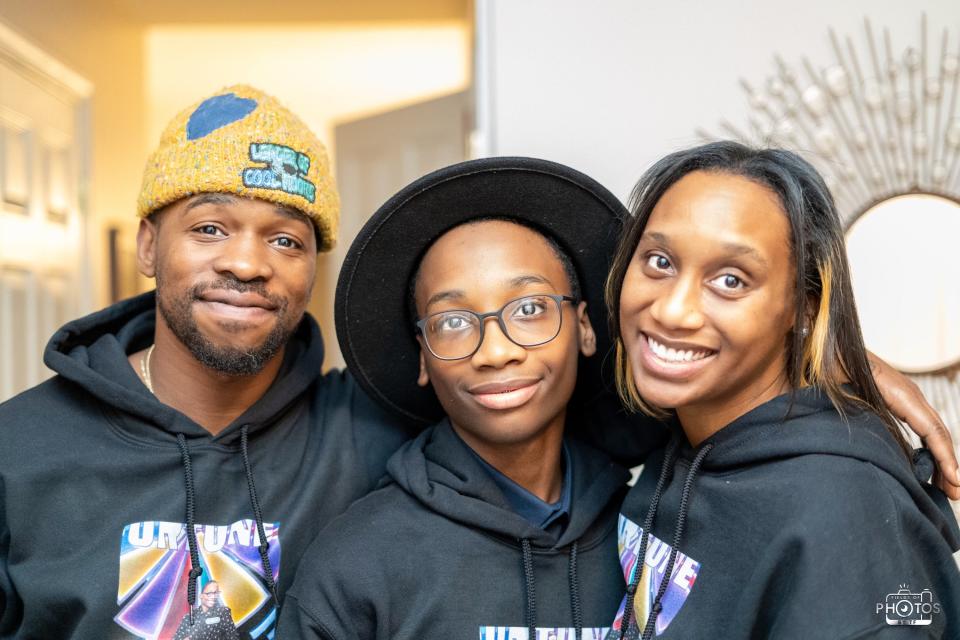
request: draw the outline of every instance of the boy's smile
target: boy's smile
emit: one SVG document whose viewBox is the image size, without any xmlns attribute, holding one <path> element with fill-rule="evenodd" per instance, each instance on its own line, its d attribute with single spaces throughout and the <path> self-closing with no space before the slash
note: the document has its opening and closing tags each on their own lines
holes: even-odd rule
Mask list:
<svg viewBox="0 0 960 640">
<path fill-rule="evenodd" d="M 496 458 L 505 445 L 526 444 L 544 437 L 561 438 L 567 405 L 575 386 L 579 354 L 592 355 L 595 348 L 593 332 L 583 302 L 576 306 L 565 301 L 559 306 L 562 319 L 558 335 L 547 343 L 525 348 L 507 338 L 495 318 L 485 318 L 483 341 L 472 355 L 456 360 L 441 360 L 430 353 L 421 335 L 421 368 L 418 384 L 431 384 L 456 432 L 481 456 Z M 503 220 L 487 220 L 463 225 L 446 233 L 430 247 L 422 260 L 414 290 L 417 314 L 421 318 L 444 311 L 466 310 L 481 314 L 498 310 L 512 300 L 528 296 L 571 295 L 571 284 L 561 261 L 546 239 L 531 229 Z M 525 309 L 516 313 L 533 312 Z"/>
</svg>

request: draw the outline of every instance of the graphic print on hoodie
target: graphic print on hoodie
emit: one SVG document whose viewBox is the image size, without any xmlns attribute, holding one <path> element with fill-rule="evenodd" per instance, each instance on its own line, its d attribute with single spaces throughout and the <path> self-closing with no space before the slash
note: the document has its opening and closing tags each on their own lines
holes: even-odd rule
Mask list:
<svg viewBox="0 0 960 640">
<path fill-rule="evenodd" d="M 117 602 L 121 609 L 113 620 L 138 638 L 164 640 L 175 639 L 188 616 L 187 596 L 190 562 L 185 523 L 147 521 L 131 524 L 124 528 L 121 543 L 119 584 Z M 258 550 L 260 539 L 256 523 L 248 518 L 229 525 L 195 525 L 202 576 L 196 590 L 198 595 L 209 580 L 217 581 L 219 588 L 218 600 L 224 604 L 217 616 L 195 615 L 195 625 L 222 625 L 228 622 L 220 618 L 229 614 L 231 623 L 244 637 L 259 638 L 273 628 L 276 614 L 273 598 Z M 280 562 L 279 523 L 263 523 L 268 546 L 273 583 L 278 582 Z"/>
<path fill-rule="evenodd" d="M 655 601 L 663 580 L 666 575 L 672 549 L 671 545 L 654 536 L 649 536 L 643 566 L 638 563 L 643 531 L 642 527 L 620 514 L 618 525 L 618 546 L 622 570 L 627 584 L 631 583 L 645 565 L 646 568 L 637 582 L 633 618 L 645 621 Z M 679 551 L 675 556 L 674 567 L 661 600 L 662 610 L 656 621 L 656 635 L 662 634 L 678 613 L 692 590 L 700 569 L 700 563 Z M 627 602 L 625 597 L 612 626 L 616 630 L 620 630 Z"/>
<path fill-rule="evenodd" d="M 632 579 L 643 523 L 654 517 L 645 557 L 660 579 L 662 563 L 654 561 L 680 539 L 672 579 L 660 600 L 662 608 L 650 637 L 724 640 L 897 637 L 960 639 L 960 575 L 951 553 L 960 547 L 960 530 L 944 495 L 916 476 L 932 474 L 932 465 L 918 464 L 916 474 L 880 419 L 866 412 L 848 416 L 846 423 L 823 393 L 811 388 L 775 398 L 745 414 L 696 447 L 689 446 L 678 427 L 673 443 L 652 455 L 624 502 L 620 524 L 620 546 L 626 580 Z M 623 605 L 608 637 L 641 638 L 655 600 L 649 598 L 653 585 L 639 585 L 628 629 L 621 634 Z M 899 618 L 903 625 L 889 624 L 884 606 L 902 587 L 921 598 L 926 590 L 938 609 Z M 652 508 L 659 480 L 664 482 L 657 506 Z M 911 617 L 927 623 L 903 629 Z"/>
<path fill-rule="evenodd" d="M 603 637 L 624 590 L 616 555 L 616 516 L 629 473 L 588 446 L 568 437 L 566 442 L 571 468 L 571 508 L 565 529 L 543 530 L 512 510 L 498 486 L 477 457 L 444 421 L 403 446 L 388 462 L 388 477 L 380 488 L 358 502 L 326 528 L 307 550 L 281 611 L 278 638 L 322 638 L 326 640 L 409 640 L 427 638 L 471 638 L 483 640 L 527 640 L 531 626 L 537 640 L 572 640 L 579 625 L 585 639 Z"/>
<path fill-rule="evenodd" d="M 261 605 L 267 583 L 258 549 L 245 545 L 256 515 L 249 492 L 256 488 L 265 536 L 270 542 L 268 557 L 281 603 L 305 548 L 322 527 L 377 484 L 389 457 L 410 435 L 394 417 L 383 411 L 360 390 L 349 375 L 337 372 L 321 375 L 322 342 L 316 322 L 306 316 L 289 343 L 277 378 L 262 398 L 217 436 L 157 399 L 143 385 L 126 356 L 148 346 L 153 339 L 155 298 L 151 292 L 67 324 L 51 338 L 44 359 L 58 376 L 0 405 L 0 637 L 132 640 L 155 628 L 162 638 L 178 625 L 187 607 L 185 583 L 174 587 L 162 583 L 165 577 L 184 580 L 179 566 L 185 542 L 188 497 L 185 459 L 189 459 L 198 557 L 198 593 L 211 577 L 224 580 L 221 599 L 243 629 L 268 637 L 275 627 L 272 597 Z M 123 541 L 145 543 L 150 523 L 178 531 L 162 543 L 177 550 L 145 550 L 136 561 Z M 205 552 L 208 530 L 216 537 L 229 525 L 238 539 L 217 553 Z M 243 462 L 245 432 L 250 473 Z"/>
</svg>

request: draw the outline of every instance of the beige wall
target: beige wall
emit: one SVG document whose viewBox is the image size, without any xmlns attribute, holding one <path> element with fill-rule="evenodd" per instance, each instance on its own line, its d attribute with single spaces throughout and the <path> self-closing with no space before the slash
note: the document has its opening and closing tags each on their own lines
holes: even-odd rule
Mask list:
<svg viewBox="0 0 960 640">
<path fill-rule="evenodd" d="M 66 0 L 4 0 L 0 5 L 0 21 L 93 83 L 91 181 L 88 200 L 93 309 L 109 304 L 107 234 L 110 227 L 119 225 L 128 257 L 132 256 L 136 226 L 135 205 L 143 164 L 167 120 L 185 106 L 230 83 L 247 82 L 274 94 L 295 111 L 332 147 L 332 130 L 336 123 L 463 89 L 469 82 L 471 26 L 459 0 L 422 5 L 420 12 L 440 11 L 438 20 L 415 14 L 365 22 L 350 21 L 349 15 L 338 16 L 338 22 L 216 24 L 207 6 L 203 24 L 189 23 L 190 11 L 179 12 L 178 24 L 156 24 L 143 4 L 127 2 L 73 2 Z M 319 288 L 314 297 L 332 296 L 332 292 Z M 152 283 L 141 279 L 141 287 Z"/>
<path fill-rule="evenodd" d="M 89 201 L 92 271 L 95 276 L 92 284 L 93 306 L 100 307 L 107 303 L 108 292 L 106 252 L 106 229 L 113 224 L 124 225 L 131 233 L 135 228 L 134 210 L 145 151 L 145 119 L 142 75 L 143 65 L 143 34 L 141 28 L 122 23 L 107 12 L 92 11 L 83 3 L 64 0 L 5 0 L 0 6 L 0 20 L 94 84 L 92 103 L 92 162 Z"/>
<path fill-rule="evenodd" d="M 336 122 L 463 90 L 469 81 L 470 26 L 464 21 L 337 24 L 326 25 L 205 25 L 199 26 L 161 25 L 147 29 L 145 40 L 145 76 L 149 140 L 156 140 L 168 120 L 183 107 L 221 87 L 237 83 L 249 83 L 278 97 L 307 123 L 329 147 L 332 143 L 332 129 Z"/>
<path fill-rule="evenodd" d="M 169 119 L 183 108 L 223 86 L 238 83 L 252 84 L 278 97 L 307 123 L 327 146 L 332 159 L 335 163 L 333 128 L 338 123 L 466 89 L 470 72 L 470 26 L 465 20 L 463 21 L 350 23 L 258 26 L 246 25 L 161 25 L 148 29 L 145 36 L 145 82 L 148 140 L 157 140 Z M 320 271 L 309 310 L 319 320 L 328 343 L 334 342 L 334 329 L 330 312 L 334 294 L 329 275 Z M 318 266 L 322 270 L 340 262 L 321 259 Z"/>
</svg>

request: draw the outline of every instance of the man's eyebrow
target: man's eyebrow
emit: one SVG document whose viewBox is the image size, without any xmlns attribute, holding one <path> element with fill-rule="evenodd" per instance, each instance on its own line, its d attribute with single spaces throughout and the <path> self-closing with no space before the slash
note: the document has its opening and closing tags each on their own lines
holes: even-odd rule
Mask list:
<svg viewBox="0 0 960 640">
<path fill-rule="evenodd" d="M 300 221 L 306 224 L 312 228 L 313 224 L 312 220 L 305 214 L 295 209 L 282 205 L 278 205 L 274 208 L 278 214 L 286 218 Z"/>
<path fill-rule="evenodd" d="M 215 192 L 213 193 L 204 193 L 194 197 L 185 207 L 184 213 L 188 212 L 193 209 L 206 204 L 232 204 L 237 202 L 238 198 L 230 194 L 220 193 Z M 282 205 L 277 204 L 275 208 L 276 213 L 285 218 L 301 221 L 312 228 L 313 224 L 312 220 L 305 214 L 298 210 Z"/>
<path fill-rule="evenodd" d="M 184 212 L 188 212 L 197 207 L 207 204 L 231 204 L 236 202 L 236 197 L 229 194 L 219 193 L 203 193 L 193 198 L 185 207 Z"/>
</svg>

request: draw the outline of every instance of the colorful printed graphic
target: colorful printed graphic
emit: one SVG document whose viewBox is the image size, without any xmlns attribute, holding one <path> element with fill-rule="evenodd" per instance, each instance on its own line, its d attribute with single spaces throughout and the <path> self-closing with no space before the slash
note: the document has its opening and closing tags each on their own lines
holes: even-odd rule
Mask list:
<svg viewBox="0 0 960 640">
<path fill-rule="evenodd" d="M 529 640 L 529 633 L 527 627 L 498 627 L 489 626 L 479 628 L 479 640 Z M 537 627 L 534 640 L 578 640 L 575 628 L 551 627 Z M 602 640 L 610 630 L 606 628 L 583 628 L 582 633 L 582 640 Z"/>
<path fill-rule="evenodd" d="M 188 637 L 235 638 L 233 627 L 249 638 L 272 637 L 276 621 L 276 612 L 267 584 L 258 549 L 260 541 L 255 522 L 247 519 L 228 525 L 194 525 L 203 573 L 198 580 L 195 624 L 215 625 L 226 630 L 220 635 L 211 635 L 212 627 L 202 636 L 186 630 L 189 555 L 186 525 L 182 523 L 149 521 L 130 524 L 124 528 L 120 548 L 120 570 L 117 602 L 121 609 L 113 620 L 136 637 L 153 640 L 170 640 Z M 279 579 L 280 554 L 279 523 L 264 523 L 274 581 Z"/>
<path fill-rule="evenodd" d="M 283 191 L 290 194 L 301 196 L 311 203 L 315 202 L 316 186 L 306 179 L 311 162 L 308 156 L 287 146 L 269 143 L 251 143 L 249 153 L 252 161 L 267 164 L 266 168 L 254 167 L 244 169 L 242 175 L 244 185 L 248 187 Z"/>
<path fill-rule="evenodd" d="M 667 565 L 672 546 L 650 534 L 641 576 L 638 582 L 634 602 L 634 611 L 626 636 L 632 639 L 640 636 L 638 627 L 645 625 L 648 615 L 667 570 Z M 700 563 L 682 553 L 677 553 L 672 576 L 661 601 L 662 609 L 656 620 L 655 635 L 663 633 L 677 614 L 691 591 L 699 573 Z M 628 583 L 633 579 L 638 568 L 638 555 L 642 533 L 642 527 L 620 514 L 618 529 L 618 543 L 620 559 L 625 578 Z M 610 636 L 615 632 L 618 638 L 626 602 L 625 596 L 614 622 Z"/>
</svg>

